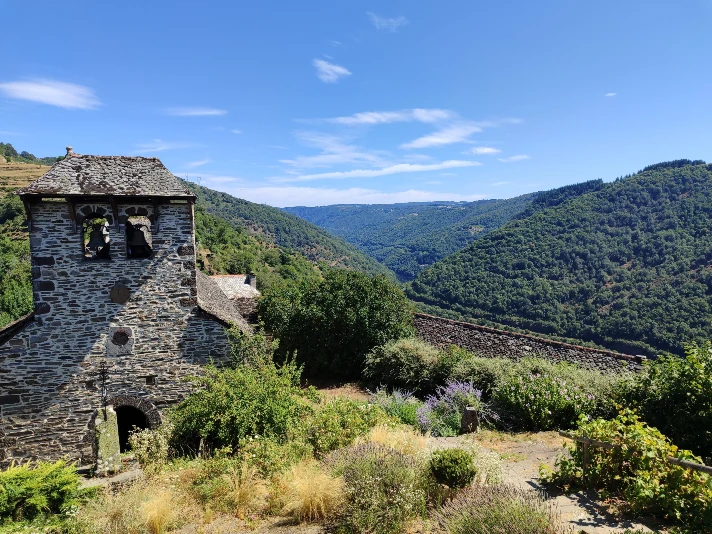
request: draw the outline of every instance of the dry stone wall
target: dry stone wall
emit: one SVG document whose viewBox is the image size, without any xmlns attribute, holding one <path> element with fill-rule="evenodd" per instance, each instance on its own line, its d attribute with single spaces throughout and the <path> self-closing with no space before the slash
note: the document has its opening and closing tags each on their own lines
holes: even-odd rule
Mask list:
<svg viewBox="0 0 712 534">
<path fill-rule="evenodd" d="M 606 372 L 616 372 L 626 369 L 639 370 L 646 358 L 642 356 L 633 356 L 621 354 L 606 350 L 578 346 L 529 335 L 510 332 L 464 322 L 456 321 L 424 314 L 416 314 L 414 320 L 418 337 L 434 345 L 441 347 L 456 345 L 471 351 L 482 357 L 498 357 L 516 360 L 526 356 L 539 356 L 554 361 L 563 361 Z"/>
<path fill-rule="evenodd" d="M 76 207 L 78 214 L 103 213 L 110 223 L 111 260 L 85 260 L 83 252 L 81 223 L 74 232 L 67 202 L 44 202 L 31 204 L 32 224 L 30 236 L 33 261 L 32 270 L 35 305 L 35 318 L 20 325 L 22 330 L 0 346 L 0 462 L 33 458 L 66 458 L 87 461 L 92 459 L 92 419 L 101 403 L 97 363 L 108 355 L 109 371 L 107 383 L 109 396 L 130 403 L 155 407 L 152 424 L 163 408 L 182 399 L 191 388 L 184 378 L 200 372 L 201 367 L 212 360 L 218 363 L 227 355 L 227 337 L 223 326 L 196 308 L 197 298 L 192 203 L 174 203 L 159 205 L 157 218 L 152 205 L 119 205 L 119 230 L 115 228 L 110 204 Z M 159 222 L 152 235 L 153 253 L 149 258 L 127 259 L 123 224 L 128 216 L 137 212 Z M 124 342 L 129 335 L 133 344 L 130 351 L 107 351 L 117 331 L 123 332 L 115 339 Z M 131 295 L 122 305 L 109 296 L 116 285 L 127 287 Z"/>
</svg>

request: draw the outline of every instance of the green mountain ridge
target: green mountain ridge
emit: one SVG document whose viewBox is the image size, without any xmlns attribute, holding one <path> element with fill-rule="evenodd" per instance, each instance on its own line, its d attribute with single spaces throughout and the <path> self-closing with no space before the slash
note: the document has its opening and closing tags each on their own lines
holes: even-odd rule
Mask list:
<svg viewBox="0 0 712 534">
<path fill-rule="evenodd" d="M 619 350 L 653 353 L 668 351 L 681 354 L 683 341 L 712 339 L 712 167 L 701 160 L 681 160 L 652 165 L 630 177 L 602 185 L 598 188 L 513 220 L 420 273 L 407 289 L 409 297 L 433 310 L 445 309 L 469 319 L 588 341 Z"/>
</svg>

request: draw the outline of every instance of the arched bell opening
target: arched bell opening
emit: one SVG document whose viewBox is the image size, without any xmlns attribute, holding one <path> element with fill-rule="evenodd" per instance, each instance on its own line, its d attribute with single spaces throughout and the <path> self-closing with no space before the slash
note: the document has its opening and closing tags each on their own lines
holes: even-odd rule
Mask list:
<svg viewBox="0 0 712 534">
<path fill-rule="evenodd" d="M 85 259 L 110 259 L 110 246 L 109 223 L 107 218 L 95 213 L 92 213 L 84 218 L 82 225 L 82 242 L 83 254 Z"/>
<path fill-rule="evenodd" d="M 148 258 L 152 253 L 152 244 L 151 223 L 148 217 L 142 216 L 129 216 L 125 225 L 126 235 L 127 258 Z"/>
<path fill-rule="evenodd" d="M 141 410 L 132 406 L 116 406 L 115 410 L 117 417 L 117 421 L 119 437 L 120 450 L 122 453 L 130 450 L 129 437 L 132 432 L 136 430 L 141 430 L 149 428 L 149 422 L 145 413 Z"/>
</svg>

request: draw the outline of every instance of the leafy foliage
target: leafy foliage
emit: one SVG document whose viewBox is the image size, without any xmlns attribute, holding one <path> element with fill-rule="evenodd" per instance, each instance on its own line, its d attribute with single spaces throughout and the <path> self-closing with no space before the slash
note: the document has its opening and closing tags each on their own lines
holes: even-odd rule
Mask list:
<svg viewBox="0 0 712 534">
<path fill-rule="evenodd" d="M 625 404 L 636 409 L 647 423 L 657 428 L 681 447 L 687 448 L 704 457 L 708 462 L 712 460 L 712 342 L 706 341 L 700 346 L 694 343 L 685 346 L 686 358 L 669 356 L 658 359 L 646 366 L 645 372 L 637 375 L 631 381 L 622 383 L 622 399 Z"/>
<path fill-rule="evenodd" d="M 445 385 L 438 387 L 434 394 L 428 396 L 423 405 L 418 408 L 417 413 L 419 427 L 425 432 L 429 432 L 435 436 L 454 436 L 459 433 L 461 424 L 462 414 L 466 407 L 475 407 L 483 417 L 485 408 L 481 400 L 481 392 L 475 389 L 471 383 L 467 382 L 448 381 Z"/>
<path fill-rule="evenodd" d="M 376 392 L 371 395 L 370 403 L 380 407 L 389 415 L 397 419 L 404 424 L 414 426 L 418 426 L 417 411 L 422 404 L 420 400 L 408 393 L 395 389 L 390 395 L 386 389 L 379 388 Z"/>
<path fill-rule="evenodd" d="M 707 532 L 712 528 L 712 476 L 671 464 L 666 461 L 669 456 L 694 462 L 701 462 L 690 451 L 682 450 L 671 444 L 669 439 L 655 429 L 642 422 L 636 414 L 629 410 L 623 410 L 614 420 L 597 419 L 589 421 L 582 417 L 576 434 L 618 446 L 611 449 L 590 446 L 586 472 L 583 471 L 583 446 L 577 443 L 568 455 L 558 457 L 554 472 L 542 471 L 542 478 L 548 483 L 564 487 L 588 485 L 605 491 L 605 493 L 623 497 L 635 513 L 655 514 Z"/>
<path fill-rule="evenodd" d="M 667 351 L 682 353 L 682 340 L 702 341 L 712 337 L 712 273 L 709 267 L 712 240 L 709 199 L 712 194 L 712 168 L 699 162 L 683 166 L 664 165 L 615 182 L 509 223 L 421 273 L 407 292 L 415 300 L 481 320 L 585 340 L 628 351 Z"/>
<path fill-rule="evenodd" d="M 473 455 L 464 449 L 456 448 L 450 448 L 448 449 L 437 450 L 432 453 L 429 464 L 430 470 L 436 481 L 451 488 L 461 488 L 466 486 L 472 482 L 477 473 L 474 463 Z"/>
<path fill-rule="evenodd" d="M 5 325 L 31 312 L 33 300 L 32 294 L 29 243 L 26 231 L 24 209 L 19 198 L 13 195 L 0 198 L 0 327 Z"/>
<path fill-rule="evenodd" d="M 284 354 L 296 351 L 298 361 L 303 362 L 308 373 L 342 377 L 358 378 L 362 371 L 365 355 L 375 347 L 412 333 L 412 310 L 402 291 L 382 274 L 372 277 L 359 272 L 335 269 L 325 271 L 323 280 L 309 282 L 297 287 L 277 287 L 265 293 L 261 299 L 259 309 L 266 326 L 280 339 L 280 351 Z"/>
<path fill-rule="evenodd" d="M 55 462 L 38 462 L 34 464 L 28 463 L 20 465 L 14 465 L 5 470 L 0 472 L 0 524 L 8 520 L 31 520 L 46 514 L 57 514 L 67 512 L 78 505 L 88 492 L 80 490 L 80 479 L 74 467 L 66 464 L 63 460 Z"/>
<path fill-rule="evenodd" d="M 4 156 L 7 162 L 31 163 L 45 165 L 51 165 L 63 158 L 64 157 L 46 157 L 38 158 L 26 151 L 18 153 L 11 143 L 0 143 L 0 157 Z"/>
<path fill-rule="evenodd" d="M 243 232 L 279 246 L 289 253 L 297 251 L 313 262 L 324 262 L 329 265 L 355 269 L 372 274 L 389 274 L 388 270 L 377 262 L 349 244 L 318 227 L 300 218 L 273 207 L 257 204 L 206 188 L 191 182 L 184 181 L 184 185 L 197 195 L 197 205 L 201 206 L 208 214 L 222 218 L 235 228 L 240 228 Z"/>
</svg>

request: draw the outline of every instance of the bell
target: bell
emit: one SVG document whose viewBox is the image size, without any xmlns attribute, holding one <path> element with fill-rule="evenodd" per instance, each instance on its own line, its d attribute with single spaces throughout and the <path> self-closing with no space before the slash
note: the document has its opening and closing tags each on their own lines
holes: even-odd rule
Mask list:
<svg viewBox="0 0 712 534">
<path fill-rule="evenodd" d="M 145 257 L 150 255 L 151 251 L 150 247 L 146 241 L 145 236 L 142 230 L 143 225 L 135 225 L 131 234 L 131 238 L 128 244 L 130 249 L 131 256 L 138 257 Z"/>
<path fill-rule="evenodd" d="M 92 231 L 90 233 L 89 240 L 85 248 L 92 250 L 96 250 L 105 246 L 106 244 L 105 236 L 102 230 L 102 227 L 97 225 L 93 227 Z"/>
</svg>

